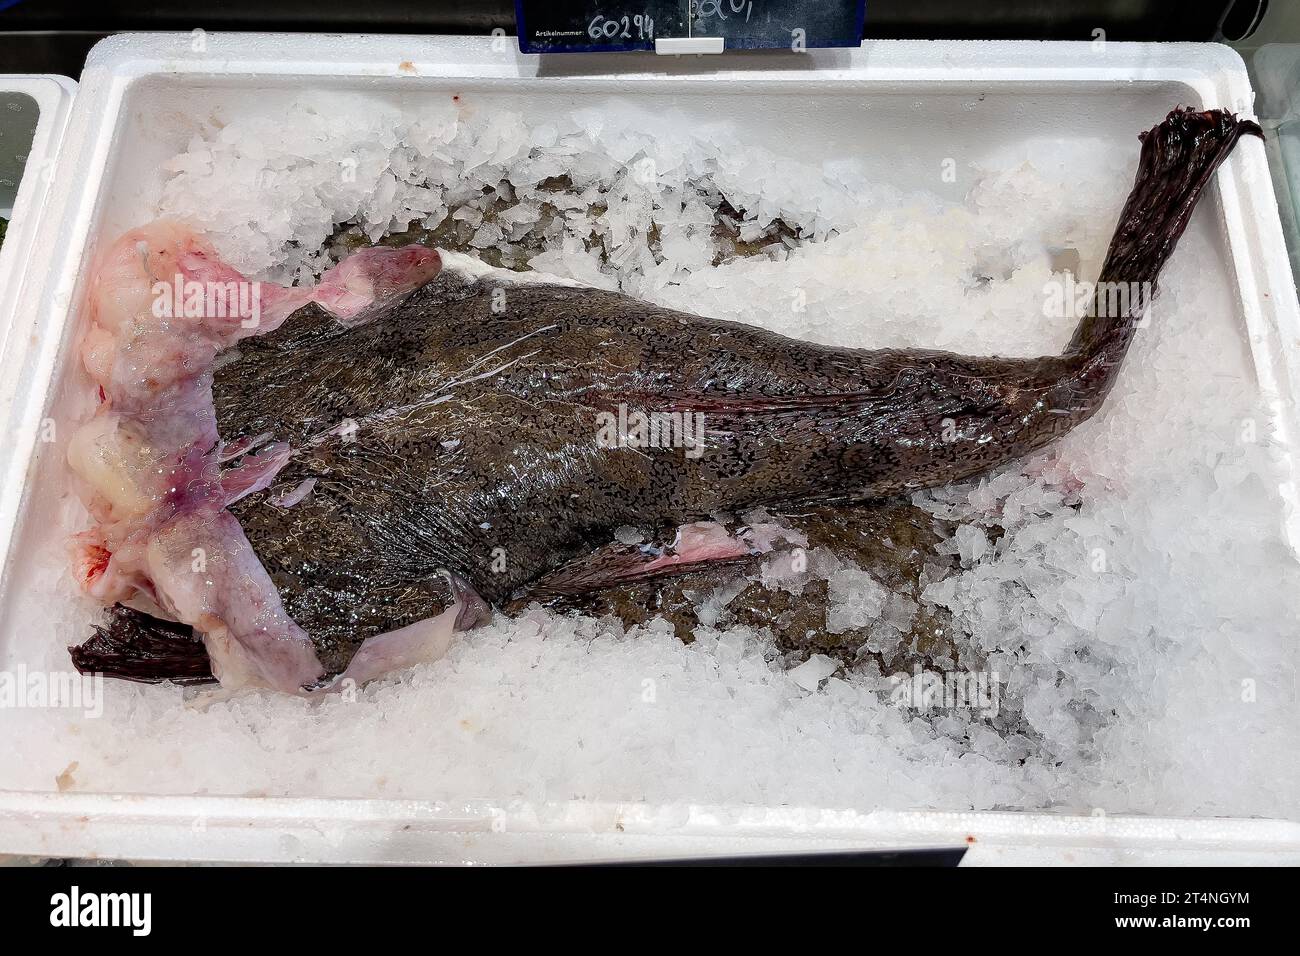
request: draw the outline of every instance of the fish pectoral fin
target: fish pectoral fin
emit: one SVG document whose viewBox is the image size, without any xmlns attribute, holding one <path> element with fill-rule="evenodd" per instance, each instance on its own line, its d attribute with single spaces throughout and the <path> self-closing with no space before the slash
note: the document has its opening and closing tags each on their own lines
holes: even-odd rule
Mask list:
<svg viewBox="0 0 1300 956">
<path fill-rule="evenodd" d="M 490 620 L 492 613 L 491 605 L 481 597 L 472 584 L 458 573 L 447 569 L 441 569 L 440 573 L 446 581 L 452 597 L 454 611 L 454 630 L 458 632 L 468 630 L 486 623 Z"/>
<path fill-rule="evenodd" d="M 450 601 L 442 612 L 411 624 L 368 638 L 353 657 L 346 670 L 321 689 L 343 690 L 349 680 L 361 684 L 419 664 L 433 662 L 444 656 L 457 633 L 480 625 L 489 621 L 493 610 L 464 577 L 449 569 L 440 569 L 438 573 L 446 583 Z"/>
<path fill-rule="evenodd" d="M 760 553 L 717 521 L 701 521 L 680 526 L 671 542 L 665 545 L 610 543 L 577 558 L 535 580 L 512 599 L 507 606 L 508 611 L 518 610 L 533 601 L 546 601 L 583 594 L 613 586 L 685 574 L 709 566 L 746 562 Z"/>
</svg>

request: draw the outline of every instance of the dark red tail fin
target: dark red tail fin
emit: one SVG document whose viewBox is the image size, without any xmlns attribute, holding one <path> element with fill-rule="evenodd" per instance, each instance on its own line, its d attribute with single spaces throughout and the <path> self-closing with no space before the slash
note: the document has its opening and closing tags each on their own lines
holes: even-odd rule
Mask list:
<svg viewBox="0 0 1300 956">
<path fill-rule="evenodd" d="M 179 684 L 211 683 L 215 681 L 206 649 L 188 626 L 162 620 L 121 605 L 116 605 L 109 610 L 107 623 L 94 626 L 94 635 L 81 644 L 69 649 L 74 666 L 82 674 L 99 673 L 109 677 L 152 683 L 170 681 Z"/>
<path fill-rule="evenodd" d="M 1117 364 L 1126 349 L 1136 321 L 1140 319 L 1155 291 L 1157 278 L 1184 231 L 1206 183 L 1243 134 L 1263 135 L 1254 121 L 1239 119 L 1229 111 L 1174 109 L 1163 122 L 1139 136 L 1143 144 L 1135 182 L 1121 214 L 1102 269 L 1092 310 L 1080 321 L 1065 355 L 1095 355 L 1105 351 L 1110 362 Z"/>
</svg>

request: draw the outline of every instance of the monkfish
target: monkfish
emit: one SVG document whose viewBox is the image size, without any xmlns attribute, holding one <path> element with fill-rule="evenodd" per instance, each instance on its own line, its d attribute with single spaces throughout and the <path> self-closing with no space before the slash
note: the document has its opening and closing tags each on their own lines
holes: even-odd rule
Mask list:
<svg viewBox="0 0 1300 956">
<path fill-rule="evenodd" d="M 177 222 L 157 222 L 124 235 L 103 256 L 92 288 L 83 359 L 101 402 L 70 444 L 69 457 L 94 525 L 77 539 L 77 576 L 113 612 L 73 654 L 77 668 L 140 680 L 204 681 L 306 694 L 441 656 L 454 634 L 529 599 L 581 594 L 745 559 L 770 547 L 772 534 L 734 517 L 761 508 L 839 507 L 966 479 L 1045 447 L 1101 409 L 1169 257 L 1211 175 L 1243 133 L 1261 134 L 1258 125 L 1225 112 L 1179 109 L 1143 135 L 1138 172 L 1098 278 L 1098 294 L 1062 354 L 1033 358 L 972 357 L 925 349 L 873 351 L 806 343 L 751 326 L 666 309 L 614 292 L 484 266 L 468 257 L 419 246 L 365 249 L 345 259 L 313 286 L 281 287 L 251 282 L 224 264 L 206 242 Z M 616 532 L 629 526 L 654 530 L 659 537 L 629 545 Z M 1116 286 L 1131 292 L 1117 305 L 1099 291 Z"/>
</svg>

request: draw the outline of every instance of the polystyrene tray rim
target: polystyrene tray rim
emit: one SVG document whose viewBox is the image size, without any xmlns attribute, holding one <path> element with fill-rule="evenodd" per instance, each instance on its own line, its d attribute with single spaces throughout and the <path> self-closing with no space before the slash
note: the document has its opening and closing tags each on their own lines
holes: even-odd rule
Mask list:
<svg viewBox="0 0 1300 956">
<path fill-rule="evenodd" d="M 360 862 L 391 862 L 389 838 L 402 834 L 401 862 L 512 862 L 544 859 L 603 859 L 774 852 L 961 847 L 996 849 L 1002 861 L 1032 849 L 1066 857 L 1072 851 L 1108 851 L 1140 857 L 1172 852 L 1187 860 L 1227 854 L 1292 865 L 1300 862 L 1300 823 L 1268 819 L 1192 818 L 1057 814 L 1019 811 L 833 810 L 798 807 L 756 807 L 573 801 L 551 803 L 270 797 L 163 796 L 0 791 L 0 843 L 10 852 L 50 856 L 96 854 L 152 859 Z M 277 842 L 258 842 L 250 857 L 250 833 L 276 833 Z M 113 834 L 106 845 L 95 840 L 109 830 Z"/>
</svg>

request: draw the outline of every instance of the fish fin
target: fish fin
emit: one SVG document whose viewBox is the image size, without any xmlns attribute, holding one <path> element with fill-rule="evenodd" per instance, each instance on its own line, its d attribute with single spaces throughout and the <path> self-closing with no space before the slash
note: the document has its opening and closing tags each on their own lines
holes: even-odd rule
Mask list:
<svg viewBox="0 0 1300 956">
<path fill-rule="evenodd" d="M 456 612 L 454 619 L 454 631 L 469 630 L 488 622 L 492 614 L 491 606 L 463 576 L 445 569 L 440 572 L 448 584 Z"/>
<path fill-rule="evenodd" d="M 413 666 L 438 660 L 446 654 L 456 632 L 461 629 L 458 625 L 461 609 L 450 607 L 440 614 L 401 628 L 368 638 L 353 657 L 345 671 L 336 678 L 323 683 L 319 689 L 343 690 L 348 680 L 363 684 Z"/>
<path fill-rule="evenodd" d="M 1164 121 L 1141 135 L 1142 148 L 1134 184 L 1119 218 L 1099 278 L 1092 308 L 1080 321 L 1065 352 L 1066 356 L 1105 356 L 1109 368 L 1117 368 L 1138 321 L 1155 295 L 1157 278 L 1183 233 L 1206 184 L 1243 135 L 1264 136 L 1258 124 L 1222 110 L 1199 111 L 1190 108 L 1173 110 Z"/>
<path fill-rule="evenodd" d="M 756 550 L 716 521 L 702 521 L 680 526 L 671 544 L 663 545 L 609 543 L 571 561 L 537 579 L 515 596 L 507 605 L 507 610 L 518 610 L 532 601 L 546 601 L 579 595 L 617 585 L 675 576 L 714 566 L 744 562 L 759 554 Z"/>
<path fill-rule="evenodd" d="M 289 461 L 293 453 L 290 446 L 283 442 L 274 442 L 263 447 L 254 454 L 245 456 L 241 464 L 224 472 L 221 481 L 221 489 L 227 506 L 251 494 L 264 490 L 270 486 L 276 475 Z"/>
<path fill-rule="evenodd" d="M 442 612 L 405 626 L 366 638 L 342 673 L 322 681 L 314 690 L 343 689 L 347 680 L 361 684 L 419 664 L 435 661 L 445 655 L 456 633 L 474 628 L 491 620 L 492 608 L 465 578 L 453 571 L 442 569 L 438 572 L 446 584 L 452 601 Z"/>
<path fill-rule="evenodd" d="M 149 683 L 168 681 L 183 685 L 212 683 L 216 681 L 206 648 L 189 626 L 151 616 L 118 603 L 110 609 L 106 623 L 94 626 L 94 634 L 81 644 L 68 649 L 77 672 Z"/>
<path fill-rule="evenodd" d="M 319 282 L 306 293 L 306 297 L 344 324 L 359 324 L 401 301 L 434 278 L 442 268 L 438 251 L 416 244 L 395 248 L 379 246 L 363 249 L 353 253 L 325 273 Z"/>
</svg>

